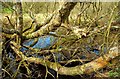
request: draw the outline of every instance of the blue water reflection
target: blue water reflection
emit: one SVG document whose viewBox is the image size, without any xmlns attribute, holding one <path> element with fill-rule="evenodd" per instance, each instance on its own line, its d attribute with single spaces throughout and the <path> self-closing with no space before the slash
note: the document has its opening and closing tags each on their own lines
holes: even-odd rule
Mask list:
<svg viewBox="0 0 120 79">
<path fill-rule="evenodd" d="M 37 42 L 32 48 L 40 49 L 45 48 L 47 48 L 55 44 L 57 40 L 57 38 L 53 36 L 47 35 L 45 36 L 43 36 L 39 37 Z M 24 47 L 25 46 L 29 46 L 33 44 L 35 39 L 30 39 L 23 42 Z M 19 50 L 23 51 L 27 50 L 27 49 L 23 47 Z"/>
</svg>

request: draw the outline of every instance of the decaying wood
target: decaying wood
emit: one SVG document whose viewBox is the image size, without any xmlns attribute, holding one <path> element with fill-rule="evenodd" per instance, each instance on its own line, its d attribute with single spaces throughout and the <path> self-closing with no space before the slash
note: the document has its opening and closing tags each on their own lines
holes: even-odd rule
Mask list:
<svg viewBox="0 0 120 79">
<path fill-rule="evenodd" d="M 86 64 L 80 65 L 73 67 L 65 67 L 60 65 L 59 63 L 55 62 L 56 63 L 52 62 L 51 62 L 45 59 L 43 59 L 32 57 L 27 57 L 21 52 L 19 50 L 18 46 L 15 45 L 18 45 L 14 42 L 11 42 L 12 46 L 11 44 L 11 47 L 18 56 L 22 59 L 26 60 L 26 61 L 34 63 L 44 65 L 42 66 L 47 66 L 52 69 L 58 72 L 58 74 L 65 75 L 75 75 L 86 74 L 90 74 L 90 73 L 101 69 L 105 67 L 106 67 L 110 60 L 111 60 L 120 55 L 120 52 L 118 51 L 118 47 L 114 47 L 109 50 L 109 52 L 102 56 Z"/>
</svg>

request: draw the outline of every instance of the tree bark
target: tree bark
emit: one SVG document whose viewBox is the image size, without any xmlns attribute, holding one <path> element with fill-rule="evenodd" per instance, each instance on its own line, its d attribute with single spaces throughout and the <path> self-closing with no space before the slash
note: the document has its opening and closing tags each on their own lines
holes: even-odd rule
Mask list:
<svg viewBox="0 0 120 79">
<path fill-rule="evenodd" d="M 61 9 L 56 12 L 56 15 L 54 15 L 50 22 L 47 24 L 43 26 L 38 30 L 32 33 L 27 35 L 23 35 L 24 39 L 29 39 L 38 37 L 48 33 L 51 31 L 54 31 L 55 30 L 60 26 L 63 21 L 64 23 L 65 17 L 66 19 L 69 15 L 71 11 L 77 3 L 75 2 L 70 2 L 72 3 L 68 2 L 65 2 L 63 6 L 62 5 Z M 67 14 L 67 15 L 66 16 L 66 14 Z"/>
<path fill-rule="evenodd" d="M 73 67 L 65 67 L 60 65 L 59 63 L 55 62 L 56 63 L 52 62 L 51 62 L 47 60 L 39 58 L 32 57 L 28 57 L 23 54 L 23 53 L 18 50 L 20 46 L 19 47 L 16 43 L 12 42 L 11 43 L 12 45 L 11 46 L 15 53 L 23 60 L 25 60 L 32 63 L 40 64 L 44 66 L 46 66 L 56 71 L 57 72 L 59 73 L 57 74 L 66 75 L 76 75 L 87 74 L 91 74 L 89 73 L 94 72 L 101 69 L 105 67 L 109 64 L 110 60 L 114 59 L 116 57 L 120 56 L 120 53 L 118 47 L 115 47 L 111 48 L 109 52 L 102 56 L 88 63 L 81 65 L 80 65 Z"/>
<path fill-rule="evenodd" d="M 19 33 L 20 34 L 16 36 L 16 42 L 19 44 L 21 44 L 22 38 L 23 24 L 23 19 L 22 6 L 21 2 L 17 2 L 16 5 L 16 10 L 17 14 L 16 17 L 17 15 L 16 22 L 17 23 L 15 28 Z"/>
</svg>

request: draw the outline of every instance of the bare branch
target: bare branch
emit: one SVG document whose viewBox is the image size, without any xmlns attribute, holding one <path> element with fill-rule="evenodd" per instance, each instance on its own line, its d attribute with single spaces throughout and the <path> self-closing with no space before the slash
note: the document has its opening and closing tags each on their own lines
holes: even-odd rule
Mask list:
<svg viewBox="0 0 120 79">
<path fill-rule="evenodd" d="M 37 31 L 32 33 L 33 34 L 29 34 L 25 36 L 26 35 L 23 35 L 25 39 L 34 38 L 38 37 L 44 34 L 49 33 L 49 32 L 57 29 L 61 24 L 64 20 L 65 18 L 69 16 L 70 12 L 74 7 L 74 6 L 77 4 L 73 2 L 69 3 L 71 2 L 66 2 L 60 10 L 57 10 L 59 11 L 55 14 L 57 15 L 54 15 L 50 22 L 44 26 L 43 26 L 38 30 Z M 67 15 L 66 16 L 66 14 L 67 14 Z"/>
<path fill-rule="evenodd" d="M 18 31 L 14 29 L 2 28 L 2 32 L 6 33 L 7 34 L 15 34 L 13 33 L 19 34 L 19 32 Z"/>
<path fill-rule="evenodd" d="M 56 71 L 57 72 L 59 73 L 57 74 L 66 75 L 77 75 L 84 74 L 88 74 L 95 71 L 100 70 L 102 68 L 106 67 L 110 60 L 111 60 L 120 55 L 120 52 L 118 51 L 118 47 L 114 47 L 110 49 L 108 53 L 90 62 L 86 64 L 80 65 L 73 67 L 65 67 L 60 65 L 59 63 L 55 62 L 56 63 L 52 62 L 51 62 L 47 60 L 33 57 L 26 57 L 23 53 L 18 50 L 18 47 L 16 43 L 12 42 L 10 43 L 14 46 L 11 46 L 12 48 L 15 52 L 20 58 L 25 60 L 29 62 L 34 62 L 32 63 L 40 64 L 44 66 L 47 66 L 52 69 Z"/>
<path fill-rule="evenodd" d="M 12 27 L 13 29 L 14 27 L 14 26 L 10 20 L 9 16 L 5 16 L 8 20 L 10 24 Z"/>
</svg>

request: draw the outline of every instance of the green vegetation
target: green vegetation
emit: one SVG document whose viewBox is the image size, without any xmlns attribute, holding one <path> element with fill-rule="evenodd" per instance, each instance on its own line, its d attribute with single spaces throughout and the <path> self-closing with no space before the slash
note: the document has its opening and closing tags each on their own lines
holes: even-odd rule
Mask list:
<svg viewBox="0 0 120 79">
<path fill-rule="evenodd" d="M 10 14 L 14 11 L 12 9 L 6 8 L 1 9 L 3 10 L 2 13 L 5 13 Z"/>
<path fill-rule="evenodd" d="M 109 76 L 112 77 L 120 77 L 120 68 L 119 67 L 114 69 L 110 71 L 109 72 Z"/>
</svg>

